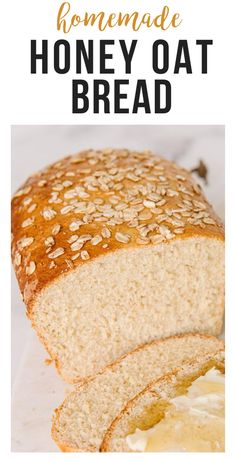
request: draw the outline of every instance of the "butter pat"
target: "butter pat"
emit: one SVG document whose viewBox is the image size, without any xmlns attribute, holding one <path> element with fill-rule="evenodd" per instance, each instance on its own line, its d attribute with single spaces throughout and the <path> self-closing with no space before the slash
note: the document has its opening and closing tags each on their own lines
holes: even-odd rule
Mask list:
<svg viewBox="0 0 236 461">
<path fill-rule="evenodd" d="M 225 400 L 224 395 L 225 387 L 224 382 L 225 378 L 223 374 L 213 368 L 204 375 L 195 380 L 189 388 L 186 394 L 172 399 L 163 419 L 153 427 L 145 431 L 138 429 L 132 434 L 127 436 L 126 440 L 130 449 L 145 452 L 169 452 L 173 451 L 180 452 L 220 452 L 224 451 L 224 404 Z"/>
</svg>

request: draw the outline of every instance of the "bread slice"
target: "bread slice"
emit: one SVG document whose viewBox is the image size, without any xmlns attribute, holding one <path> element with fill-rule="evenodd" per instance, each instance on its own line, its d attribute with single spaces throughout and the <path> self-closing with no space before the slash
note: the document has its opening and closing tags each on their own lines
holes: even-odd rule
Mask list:
<svg viewBox="0 0 236 461">
<path fill-rule="evenodd" d="M 53 421 L 52 436 L 55 441 L 62 451 L 90 452 L 99 451 L 103 438 L 107 429 L 126 404 L 130 400 L 153 380 L 170 371 L 188 359 L 195 360 L 198 356 L 203 360 L 209 356 L 224 350 L 224 344 L 216 338 L 198 334 L 189 334 L 152 342 L 136 349 L 109 366 L 102 372 L 70 394 L 56 411 Z"/>
<path fill-rule="evenodd" d="M 154 381 L 127 403 L 125 407 L 114 420 L 104 436 L 100 451 L 121 452 L 128 452 L 139 451 L 131 449 L 127 441 L 127 436 L 134 433 L 137 428 L 143 431 L 150 429 L 161 421 L 170 404 L 169 401 L 177 396 L 186 394 L 188 388 L 194 380 L 205 374 L 205 373 L 214 367 L 224 374 L 224 351 L 218 351 L 218 352 L 202 356 L 198 356 L 195 360 L 187 361 L 180 367 L 172 373 L 169 373 Z"/>
<path fill-rule="evenodd" d="M 221 332 L 224 306 L 224 231 L 221 223 L 189 172 L 168 161 L 150 153 L 111 149 L 102 151 L 87 151 L 64 159 L 29 178 L 12 199 L 12 253 L 14 266 L 29 317 L 40 338 L 44 343 L 63 378 L 70 382 L 78 382 L 96 373 L 125 353 L 141 344 L 157 339 L 191 331 L 217 335 Z"/>
</svg>

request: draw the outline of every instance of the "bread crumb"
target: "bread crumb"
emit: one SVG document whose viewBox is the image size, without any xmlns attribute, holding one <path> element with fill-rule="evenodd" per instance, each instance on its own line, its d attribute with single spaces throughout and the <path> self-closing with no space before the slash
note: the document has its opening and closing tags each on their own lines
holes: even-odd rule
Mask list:
<svg viewBox="0 0 236 461">
<path fill-rule="evenodd" d="M 44 360 L 44 364 L 47 366 L 51 365 L 54 361 L 53 359 L 47 358 Z"/>
</svg>

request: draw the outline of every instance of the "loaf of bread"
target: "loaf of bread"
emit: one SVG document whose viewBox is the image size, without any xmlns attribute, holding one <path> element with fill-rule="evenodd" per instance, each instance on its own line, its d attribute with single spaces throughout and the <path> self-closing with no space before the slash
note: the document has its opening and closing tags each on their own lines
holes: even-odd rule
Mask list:
<svg viewBox="0 0 236 461">
<path fill-rule="evenodd" d="M 78 382 L 93 375 L 123 354 L 143 343 L 156 339 L 187 332 L 205 332 L 216 336 L 221 332 L 224 304 L 224 234 L 222 224 L 189 173 L 175 164 L 150 153 L 108 149 L 103 151 L 90 150 L 65 158 L 29 178 L 12 199 L 12 254 L 14 267 L 29 317 L 40 338 L 45 345 L 63 378 L 70 382 Z"/>
<path fill-rule="evenodd" d="M 216 338 L 197 334 L 189 334 L 157 341 L 150 343 L 136 349 L 109 366 L 105 370 L 86 382 L 68 396 L 63 403 L 56 411 L 53 422 L 52 433 L 53 438 L 62 451 L 69 452 L 98 452 L 108 428 L 130 399 L 140 392 L 152 381 L 180 366 L 188 360 L 194 363 L 198 359 L 203 362 L 216 354 L 224 354 L 224 343 Z"/>
<path fill-rule="evenodd" d="M 211 355 L 198 357 L 193 361 L 186 362 L 178 369 L 154 381 L 132 399 L 115 419 L 105 434 L 101 447 L 101 451 L 124 452 L 155 451 L 205 451 L 211 452 L 224 451 L 224 379 L 219 375 L 224 374 L 224 353 L 219 351 Z M 188 396 L 188 391 L 194 383 L 196 388 L 191 388 Z M 206 382 L 202 377 L 207 376 Z M 199 380 L 196 387 L 196 380 Z"/>
</svg>

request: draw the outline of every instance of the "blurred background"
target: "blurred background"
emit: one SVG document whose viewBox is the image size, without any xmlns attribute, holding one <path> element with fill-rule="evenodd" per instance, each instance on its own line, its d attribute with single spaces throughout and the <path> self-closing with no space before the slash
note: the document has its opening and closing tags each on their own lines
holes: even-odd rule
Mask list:
<svg viewBox="0 0 236 461">
<path fill-rule="evenodd" d="M 218 213 L 224 221 L 225 158 L 224 151 L 225 146 L 224 127 L 219 125 L 176 125 L 172 126 L 154 125 L 109 125 L 105 126 L 93 125 L 59 125 L 55 126 L 45 125 L 36 126 L 32 125 L 22 126 L 12 126 L 12 193 L 33 173 L 64 156 L 72 154 L 84 149 L 92 148 L 97 149 L 110 147 L 143 150 L 148 149 L 165 157 L 190 170 L 196 170 L 193 174 L 204 190 L 206 195 Z M 45 370 L 44 360 L 46 353 L 30 327 L 30 323 L 24 314 L 24 308 L 14 274 L 12 274 L 12 384 L 13 388 L 12 411 L 12 451 L 58 451 L 50 438 L 51 415 L 53 408 L 60 404 L 64 395 L 64 384 L 59 380 L 53 367 Z M 204 177 L 198 176 L 197 171 Z"/>
</svg>

